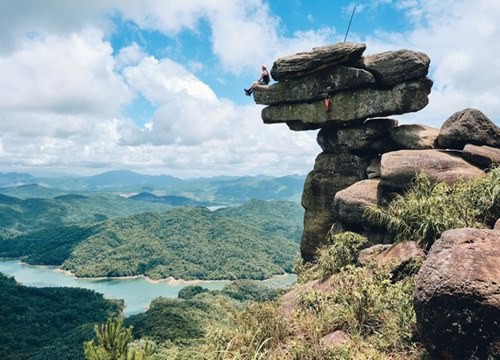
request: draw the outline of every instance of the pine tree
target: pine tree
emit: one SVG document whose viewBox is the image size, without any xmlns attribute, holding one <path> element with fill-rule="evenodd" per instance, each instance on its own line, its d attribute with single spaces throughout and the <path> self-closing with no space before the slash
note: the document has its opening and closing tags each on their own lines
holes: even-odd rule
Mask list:
<svg viewBox="0 0 500 360">
<path fill-rule="evenodd" d="M 96 339 L 89 341 L 84 344 L 85 356 L 86 360 L 147 360 L 152 351 L 152 344 L 147 342 L 143 350 L 139 350 L 135 349 L 131 350 L 129 345 L 132 339 L 132 331 L 133 327 L 126 328 L 123 324 L 123 320 L 118 318 L 107 319 L 106 324 L 96 325 L 95 327 Z"/>
</svg>

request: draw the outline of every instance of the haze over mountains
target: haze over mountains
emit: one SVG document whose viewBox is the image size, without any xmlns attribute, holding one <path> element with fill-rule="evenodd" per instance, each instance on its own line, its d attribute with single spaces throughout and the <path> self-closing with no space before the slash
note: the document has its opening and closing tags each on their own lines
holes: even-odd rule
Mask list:
<svg viewBox="0 0 500 360">
<path fill-rule="evenodd" d="M 0 193 L 20 198 L 51 197 L 69 193 L 107 192 L 119 194 L 123 196 L 136 196 L 131 199 L 155 202 L 162 202 L 173 205 L 189 205 L 216 206 L 240 203 L 251 199 L 272 200 L 286 200 L 299 201 L 305 177 L 304 175 L 292 175 L 280 177 L 274 177 L 261 175 L 240 177 L 224 176 L 205 178 L 182 179 L 166 175 L 144 175 L 129 171 L 110 171 L 101 174 L 87 177 L 80 176 L 38 177 L 25 173 L 0 173 Z"/>
</svg>

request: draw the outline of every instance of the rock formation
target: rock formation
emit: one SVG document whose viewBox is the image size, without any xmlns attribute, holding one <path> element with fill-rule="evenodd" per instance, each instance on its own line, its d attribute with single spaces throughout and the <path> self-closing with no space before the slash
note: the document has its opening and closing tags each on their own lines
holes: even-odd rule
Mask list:
<svg viewBox="0 0 500 360">
<path fill-rule="evenodd" d="M 418 258 L 425 259 L 425 254 L 411 241 L 391 246 L 393 240 L 389 234 L 364 216 L 364 210 L 371 206 L 385 206 L 395 192 L 403 193 L 417 174 L 424 172 L 432 182 L 445 182 L 450 184 L 483 176 L 489 167 L 500 164 L 500 129 L 478 109 L 467 109 L 454 113 L 439 130 L 423 125 L 399 125 L 396 119 L 382 117 L 418 111 L 427 105 L 432 82 L 426 77 L 430 61 L 427 55 L 409 50 L 392 51 L 363 57 L 365 44 L 341 43 L 281 58 L 274 63 L 271 73 L 277 84 L 257 87 L 253 95 L 257 104 L 269 105 L 261 111 L 264 123 L 285 123 L 294 131 L 318 129 L 317 141 L 322 151 L 316 158 L 314 168 L 306 178 L 302 199 L 305 210 L 301 254 L 305 261 L 314 260 L 317 249 L 327 241 L 327 232 L 353 231 L 367 237 L 371 247 L 362 251 L 358 260 L 362 263 L 371 259 L 394 262 L 393 274 L 405 271 L 405 266 Z M 432 247 L 418 276 L 415 303 L 420 335 L 431 355 L 445 359 L 465 359 L 475 354 L 479 358 L 500 358 L 500 246 L 500 219 L 492 229 L 464 229 L 447 231 Z"/>
<path fill-rule="evenodd" d="M 427 77 L 430 61 L 426 54 L 405 49 L 364 56 L 365 44 L 339 43 L 276 59 L 270 74 L 277 82 L 271 85 L 258 87 L 254 93 L 255 103 L 267 105 L 261 112 L 264 123 L 285 123 L 294 131 L 320 129 L 316 138 L 322 150 L 316 159 L 314 168 L 306 178 L 302 200 L 305 210 L 304 229 L 301 245 L 301 255 L 306 260 L 313 260 L 318 247 L 323 244 L 332 225 L 339 231 L 355 231 L 368 237 L 370 244 L 392 242 L 390 236 L 365 220 L 362 215 L 364 207 L 374 204 L 382 205 L 389 199 L 388 193 L 405 191 L 417 173 L 423 171 L 434 181 L 444 181 L 451 184 L 461 179 L 467 180 L 484 174 L 483 169 L 499 161 L 500 129 L 479 110 L 466 109 L 451 116 L 439 130 L 423 125 L 399 125 L 397 120 L 379 117 L 418 111 L 427 105 L 432 83 Z M 377 179 L 365 184 L 365 179 Z"/>
</svg>

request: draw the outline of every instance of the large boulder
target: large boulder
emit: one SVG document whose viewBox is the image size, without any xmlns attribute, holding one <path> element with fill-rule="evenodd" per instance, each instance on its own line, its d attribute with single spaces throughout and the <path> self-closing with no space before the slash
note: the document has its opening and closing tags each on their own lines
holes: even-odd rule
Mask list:
<svg viewBox="0 0 500 360">
<path fill-rule="evenodd" d="M 390 51 L 371 55 L 364 58 L 364 62 L 365 68 L 375 76 L 378 85 L 388 86 L 392 86 L 396 84 L 410 80 L 418 79 L 426 76 L 428 72 L 430 62 L 430 58 L 424 53 L 403 49 L 404 50 Z"/>
<path fill-rule="evenodd" d="M 303 52 L 277 59 L 273 64 L 271 71 L 272 78 L 276 81 L 280 81 L 287 80 L 299 77 L 330 67 L 340 64 L 348 63 L 360 58 L 366 48 L 365 44 L 345 42 L 327 46 L 317 47 L 309 52 Z"/>
<path fill-rule="evenodd" d="M 265 123 L 281 123 L 286 122 L 292 130 L 303 130 L 316 129 L 332 125 L 340 125 L 344 123 L 364 120 L 368 118 L 419 111 L 428 104 L 428 98 L 432 85 L 432 80 L 425 78 L 416 81 L 397 84 L 392 88 L 381 90 L 370 88 L 364 88 L 356 90 L 339 92 L 335 94 L 329 99 L 330 104 L 327 110 L 323 100 L 304 103 L 272 105 L 263 109 L 261 116 Z"/>
<path fill-rule="evenodd" d="M 390 119 L 373 119 L 360 124 L 340 127 L 328 128 L 324 128 L 319 131 L 317 137 L 317 141 L 324 152 L 333 152 L 365 150 L 371 150 L 375 152 L 386 152 L 396 149 L 395 145 L 388 135 L 391 128 L 397 125 L 397 121 Z"/>
<path fill-rule="evenodd" d="M 416 279 L 416 287 L 414 305 L 417 318 L 417 325 L 421 340 L 433 357 L 440 359 L 500 359 L 500 286 L 500 239 L 499 232 L 494 230 L 465 228 L 446 231 L 432 247 Z"/>
<path fill-rule="evenodd" d="M 389 134 L 391 139 L 402 149 L 413 149 L 417 150 L 428 149 L 433 149 L 440 130 L 428 126 L 415 124 L 409 124 L 407 125 L 402 125 L 392 128 Z"/>
<path fill-rule="evenodd" d="M 367 223 L 364 214 L 366 208 L 373 206 L 377 206 L 377 199 L 379 180 L 377 179 L 366 179 L 355 183 L 347 188 L 337 192 L 334 198 L 333 206 L 338 215 L 338 219 L 344 223 L 353 224 L 362 224 Z"/>
<path fill-rule="evenodd" d="M 303 102 L 323 99 L 331 94 L 342 90 L 355 89 L 375 83 L 375 80 L 372 74 L 365 70 L 341 65 L 325 69 L 305 77 L 275 83 L 269 86 L 265 86 L 255 88 L 254 95 L 254 99 L 257 104 L 270 105 L 285 103 Z"/>
<path fill-rule="evenodd" d="M 481 145 L 486 145 L 496 148 L 500 147 L 500 128 L 493 123 L 484 113 L 476 109 L 469 108 L 455 113 L 442 125 L 437 141 L 439 148 L 446 149 L 463 149 L 466 144 Z"/>
<path fill-rule="evenodd" d="M 467 160 L 484 168 L 488 168 L 492 165 L 496 165 L 500 164 L 500 149 L 487 146 L 478 146 L 470 144 L 466 144 L 464 148 L 462 154 L 463 158 Z"/>
<path fill-rule="evenodd" d="M 409 187 L 413 178 L 420 173 L 425 173 L 433 183 L 444 182 L 450 185 L 462 180 L 466 181 L 479 176 L 484 176 L 485 174 L 482 170 L 470 164 L 457 155 L 437 150 L 400 150 L 383 154 L 381 160 L 381 186 L 390 188 L 403 190 Z"/>
<path fill-rule="evenodd" d="M 344 189 L 358 181 L 366 178 L 366 168 L 370 160 L 350 154 L 332 154 L 322 153 L 316 158 L 314 170 L 309 173 L 305 181 L 302 197 L 302 204 L 305 210 L 304 219 L 304 228 L 301 243 L 301 254 L 303 259 L 310 261 L 314 259 L 318 248 L 327 241 L 326 236 L 332 225 L 336 220 L 336 213 L 333 207 L 334 198 L 337 191 Z"/>
</svg>

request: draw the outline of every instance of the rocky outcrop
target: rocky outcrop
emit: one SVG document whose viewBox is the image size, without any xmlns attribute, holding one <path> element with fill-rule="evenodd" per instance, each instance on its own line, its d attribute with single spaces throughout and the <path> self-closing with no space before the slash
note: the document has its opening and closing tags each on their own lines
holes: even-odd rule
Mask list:
<svg viewBox="0 0 500 360">
<path fill-rule="evenodd" d="M 330 125 L 338 125 L 350 122 L 359 122 L 372 117 L 392 115 L 418 111 L 427 105 L 432 82 L 428 78 L 401 83 L 389 89 L 380 89 L 366 88 L 341 92 L 335 94 L 328 99 L 329 104 L 326 110 L 324 100 L 309 102 L 268 106 L 262 110 L 262 120 L 268 124 L 285 122 L 293 130 L 305 130 L 316 129 Z"/>
<path fill-rule="evenodd" d="M 439 148 L 446 149 L 463 149 L 466 144 L 480 145 L 486 145 L 496 148 L 500 147 L 500 128 L 495 125 L 485 114 L 478 110 L 469 108 L 455 113 L 446 120 L 441 128 L 437 141 Z"/>
<path fill-rule="evenodd" d="M 417 324 L 421 339 L 433 356 L 440 359 L 468 359 L 472 358 L 483 359 L 496 359 L 500 357 L 500 299 L 500 239 L 499 232 L 495 230 L 465 228 L 446 231 L 432 247 L 417 277 L 414 303 L 417 319 Z"/>
<path fill-rule="evenodd" d="M 254 93 L 254 98 L 257 104 L 270 105 L 262 110 L 262 118 L 265 123 L 279 123 L 286 122 L 291 130 L 310 130 L 350 122 L 360 122 L 368 118 L 418 111 L 427 105 L 432 83 L 427 77 L 430 60 L 426 54 L 409 50 L 392 51 L 361 57 L 366 47 L 364 44 L 340 43 L 329 46 L 314 49 L 310 52 L 300 53 L 279 59 L 274 62 L 271 75 L 278 83 L 268 86 L 259 86 Z"/>
<path fill-rule="evenodd" d="M 386 231 L 369 222 L 363 214 L 368 206 L 385 206 L 392 198 L 394 192 L 404 192 L 418 173 L 425 172 L 433 183 L 443 181 L 450 184 L 484 175 L 484 168 L 497 162 L 498 141 L 498 129 L 485 115 L 474 109 L 467 109 L 450 116 L 441 129 L 415 124 L 399 125 L 397 120 L 386 116 L 418 111 L 427 105 L 432 82 L 427 76 L 430 60 L 426 54 L 405 49 L 364 56 L 365 44 L 340 43 L 277 59 L 270 73 L 277 82 L 271 85 L 258 87 L 254 93 L 255 103 L 267 105 L 261 112 L 264 123 L 286 123 L 291 130 L 319 129 L 317 141 L 322 151 L 316 159 L 314 168 L 306 178 L 302 200 L 305 210 L 301 252 L 303 258 L 308 261 L 313 260 L 319 247 L 326 242 L 327 232 L 353 231 L 367 237 L 370 244 L 392 242 L 392 236 Z"/>
<path fill-rule="evenodd" d="M 425 173 L 432 183 L 443 182 L 451 184 L 484 176 L 489 167 L 500 163 L 500 129 L 479 110 L 467 109 L 455 113 L 438 129 L 416 124 L 399 125 L 398 120 L 382 117 L 416 111 L 426 106 L 432 83 L 427 77 L 430 60 L 426 54 L 405 49 L 364 56 L 365 44 L 340 43 L 277 59 L 270 74 L 278 83 L 268 86 L 259 86 L 253 94 L 257 104 L 268 105 L 261 111 L 264 123 L 286 123 L 291 130 L 319 129 L 317 141 L 322 151 L 316 158 L 314 168 L 306 178 L 302 199 L 305 210 L 301 254 L 305 261 L 314 261 L 319 247 L 328 241 L 326 236 L 345 231 L 353 231 L 368 238 L 367 248 L 360 252 L 358 262 L 365 265 L 373 261 L 386 264 L 392 273 L 392 282 L 416 272 L 423 261 L 417 280 L 414 302 L 420 339 L 435 359 L 500 359 L 500 220 L 495 209 L 484 223 L 494 229 L 458 229 L 446 231 L 432 246 L 427 257 L 417 243 L 410 241 L 393 244 L 393 236 L 364 215 L 368 207 L 386 207 L 396 193 L 404 193 L 418 173 Z M 285 317 L 291 317 L 299 301 L 297 290 L 284 295 L 283 309 Z M 335 332 L 320 339 L 324 346 L 341 344 L 347 339 L 346 334 Z M 300 286 L 323 291 L 334 284 L 313 282 Z"/>
</svg>

